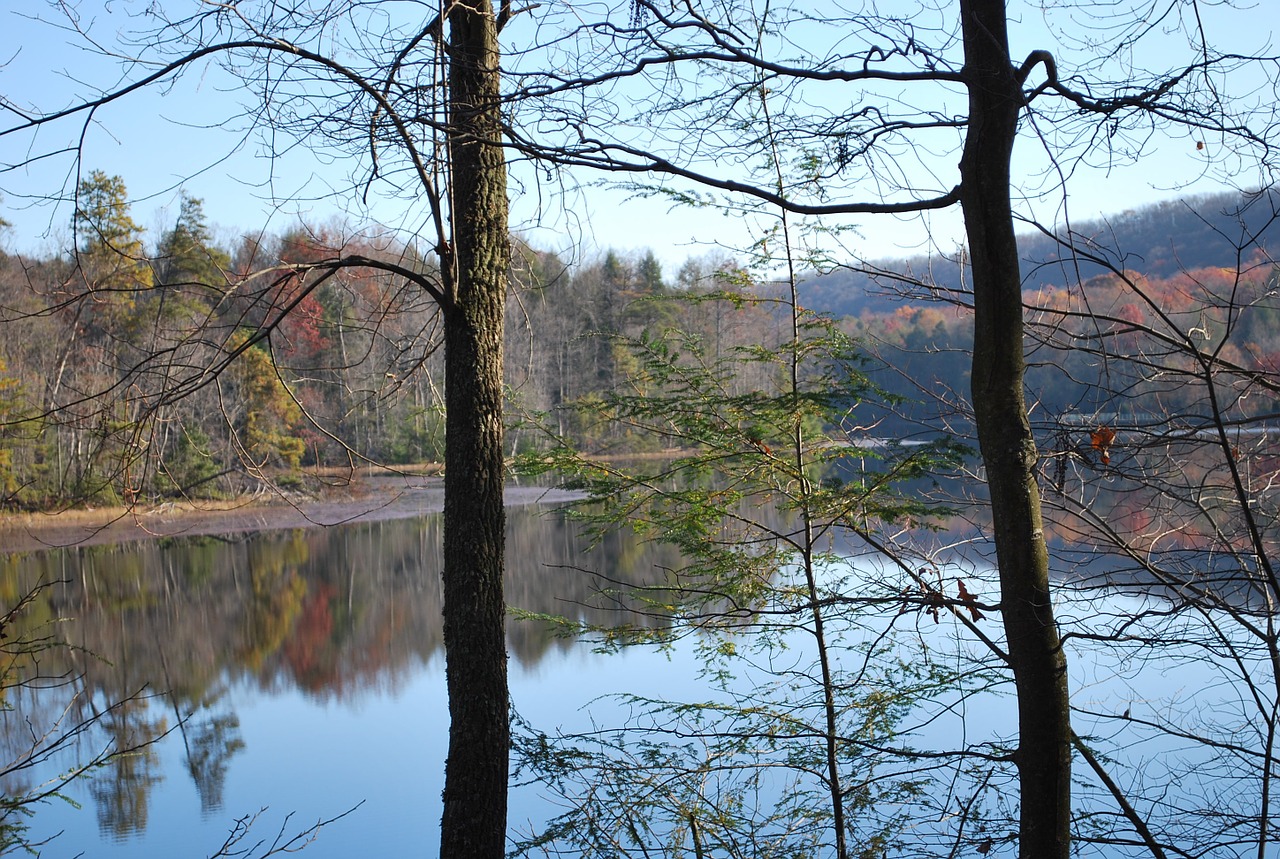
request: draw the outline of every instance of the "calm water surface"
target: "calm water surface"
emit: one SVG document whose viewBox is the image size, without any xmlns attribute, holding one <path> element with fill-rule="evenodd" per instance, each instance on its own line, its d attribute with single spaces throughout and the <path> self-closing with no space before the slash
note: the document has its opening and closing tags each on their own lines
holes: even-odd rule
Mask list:
<svg viewBox="0 0 1280 859">
<path fill-rule="evenodd" d="M 51 839 L 41 856 L 209 856 L 220 847 L 237 819 L 258 815 L 248 843 L 303 829 L 319 820 L 351 813 L 323 829 L 307 857 L 359 856 L 372 845 L 396 853 L 435 854 L 447 723 L 441 639 L 439 566 L 440 518 L 432 517 L 242 536 L 56 550 L 3 557 L 0 585 L 9 598 L 40 579 L 62 582 L 44 592 L 30 613 L 32 624 L 60 617 L 58 633 L 83 651 L 53 651 L 41 657 L 40 673 L 74 680 L 13 702 L 35 722 L 68 724 L 136 694 L 141 696 L 106 715 L 52 764 L 16 784 L 38 783 L 116 743 L 158 742 L 79 779 L 31 819 L 31 836 Z M 542 730 L 586 725 L 581 706 L 610 691 L 677 688 L 682 674 L 693 685 L 694 666 L 651 652 L 604 657 L 556 638 L 535 621 L 509 622 L 513 703 L 525 718 Z M 607 613 L 590 607 L 595 587 L 580 567 L 623 564 L 641 576 L 673 561 L 662 549 L 619 535 L 588 556 L 574 524 L 544 508 L 510 509 L 508 595 L 513 606 L 605 620 Z M 28 727 L 12 713 L 5 727 L 6 753 L 19 756 Z M 515 796 L 512 824 L 541 816 L 534 796 Z"/>
<path fill-rule="evenodd" d="M 19 667 L 47 688 L 10 690 L 0 756 L 14 762 L 31 748 L 32 737 L 97 718 L 46 766 L 10 778 L 6 791 L 29 789 L 111 748 L 153 743 L 82 776 L 34 815 L 29 834 L 45 857 L 206 857 L 217 852 L 238 820 L 257 817 L 240 850 L 339 816 L 305 851 L 307 857 L 346 857 L 381 852 L 430 856 L 436 854 L 447 724 L 440 615 L 440 517 L 425 517 L 362 524 L 0 555 L 0 604 L 10 605 L 38 582 L 51 582 L 21 617 L 25 632 L 56 635 L 72 644 L 21 661 Z M 690 647 L 604 656 L 557 638 L 538 622 L 513 620 L 507 624 L 513 704 L 535 729 L 552 733 L 616 721 L 611 692 L 702 701 L 709 693 Z M 1247 730 L 1250 716 L 1232 702 L 1233 685 L 1198 652 L 1176 664 L 1142 655 L 1123 659 L 1107 644 L 1091 650 L 1081 641 L 1071 657 L 1079 731 L 1103 737 L 1139 771 L 1160 776 L 1170 742 L 1141 734 L 1122 711 L 1143 719 L 1175 700 L 1191 716 Z M 673 551 L 620 533 L 591 550 L 575 525 L 550 508 L 526 507 L 509 509 L 507 601 L 522 610 L 601 622 L 616 620 L 589 569 L 653 584 L 679 563 Z M 944 689 L 912 718 L 911 735 L 923 746 L 1000 741 L 1013 735 L 1013 704 L 1006 691 L 996 687 L 972 697 Z M 1150 605 L 1142 594 L 1097 596 L 1062 606 L 1063 623 L 1128 621 Z M 878 614 L 924 652 L 958 633 L 918 612 Z M 512 795 L 511 830 L 527 832 L 552 811 L 533 788 Z M 978 564 L 962 571 L 973 589 L 993 593 Z M 966 665 L 965 649 L 951 641 L 957 668 Z M 999 639 L 998 623 L 988 618 L 981 628 Z M 1177 749 L 1183 764 L 1204 750 Z M 1131 855 L 1109 848 L 1086 855 Z M 799 664 L 801 645 L 784 657 Z M 1172 769 L 1164 783 L 1180 784 Z"/>
</svg>

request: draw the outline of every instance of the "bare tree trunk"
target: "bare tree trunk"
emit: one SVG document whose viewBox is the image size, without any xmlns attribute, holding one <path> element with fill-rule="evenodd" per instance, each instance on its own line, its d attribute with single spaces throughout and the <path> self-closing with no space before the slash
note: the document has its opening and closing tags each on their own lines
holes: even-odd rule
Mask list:
<svg viewBox="0 0 1280 859">
<path fill-rule="evenodd" d="M 961 194 L 973 274 L 975 314 L 975 337 L 971 386 L 979 440 L 989 488 L 1001 591 L 1001 610 L 1019 709 L 1019 741 L 1015 757 L 1020 781 L 1020 857 L 1064 859 L 1069 855 L 1071 738 L 1066 666 L 1050 598 L 1048 562 L 1035 469 L 1038 456 L 1025 406 L 1021 281 L 1010 197 L 1010 162 L 1024 96 L 1009 57 L 1005 0 L 961 0 L 961 11 L 970 107 L 968 132 L 961 163 Z"/>
<path fill-rule="evenodd" d="M 490 1 L 453 6 L 450 16 L 450 159 L 454 248 L 442 248 L 442 265 L 454 273 L 444 302 L 446 371 L 446 462 L 444 528 L 444 638 L 451 723 L 442 819 L 441 856 L 450 859 L 502 859 L 505 847 L 509 736 L 503 590 L 504 519 L 503 498 L 503 316 L 509 255 L 505 161 L 500 144 L 499 59 L 495 14 Z"/>
</svg>

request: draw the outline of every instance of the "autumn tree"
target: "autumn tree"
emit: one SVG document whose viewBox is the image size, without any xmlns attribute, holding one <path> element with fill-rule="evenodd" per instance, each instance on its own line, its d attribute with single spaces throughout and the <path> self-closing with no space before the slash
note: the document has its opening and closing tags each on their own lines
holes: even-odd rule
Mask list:
<svg viewBox="0 0 1280 859">
<path fill-rule="evenodd" d="M 127 190 L 122 178 L 94 170 L 76 186 L 72 226 L 75 240 L 69 272 L 51 295 L 65 327 L 55 367 L 45 386 L 45 413 L 62 429 L 55 441 L 55 484 L 79 495 L 117 499 L 128 496 L 136 487 L 135 467 L 144 456 L 147 430 L 137 399 L 127 387 L 116 384 L 122 371 L 138 361 L 139 304 L 154 283 L 142 239 L 142 230 L 132 218 Z"/>
<path fill-rule="evenodd" d="M 23 421 L 24 414 L 29 412 L 30 408 L 26 401 L 25 387 L 21 380 L 8 375 L 6 363 L 0 358 L 0 497 L 10 502 L 17 498 L 21 485 L 14 453 L 19 453 L 22 448 L 29 446 L 35 425 Z"/>
<path fill-rule="evenodd" d="M 246 345 L 247 336 L 238 343 L 233 342 L 233 348 L 241 349 L 238 361 L 232 365 L 228 381 L 234 387 L 229 396 L 240 406 L 229 414 L 237 431 L 235 436 L 251 468 L 264 469 L 269 465 L 283 465 L 296 470 L 304 453 L 302 441 L 291 434 L 301 420 L 301 411 L 280 378 L 266 350 Z"/>
<path fill-rule="evenodd" d="M 123 178 L 95 170 L 79 183 L 72 225 L 76 237 L 74 281 L 95 297 L 95 302 L 89 305 L 79 301 L 78 307 L 96 310 L 102 317 L 101 323 L 91 319 L 87 325 L 112 333 L 125 325 L 139 292 L 150 287 L 153 282 L 142 240 L 143 229 L 132 219 L 128 194 Z"/>
</svg>

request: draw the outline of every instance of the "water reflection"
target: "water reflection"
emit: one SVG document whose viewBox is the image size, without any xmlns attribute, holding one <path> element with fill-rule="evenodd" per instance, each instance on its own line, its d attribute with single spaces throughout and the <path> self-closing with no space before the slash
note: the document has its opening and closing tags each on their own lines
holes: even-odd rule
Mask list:
<svg viewBox="0 0 1280 859">
<path fill-rule="evenodd" d="M 58 632 L 72 647 L 46 651 L 37 665 L 16 666 L 34 676 L 75 678 L 72 685 L 51 689 L 18 688 L 4 727 L 8 754 L 25 755 L 24 719 L 58 723 L 57 707 L 69 707 L 68 720 L 95 720 L 93 731 L 54 764 L 66 768 L 98 746 L 132 750 L 87 776 L 87 791 L 102 835 L 109 840 L 138 838 L 150 829 L 185 828 L 193 814 L 177 820 L 154 809 L 154 796 L 177 791 L 176 780 L 194 788 L 201 818 L 226 828 L 225 801 L 229 773 L 261 771 L 264 752 L 243 728 L 237 700 L 288 707 L 299 694 L 324 720 L 335 705 L 358 710 L 381 696 L 396 696 L 441 659 L 440 517 L 430 517 L 232 537 L 208 537 L 62 549 L 0 557 L 0 595 L 21 594 L 41 581 L 57 583 L 41 592 L 21 621 L 29 626 L 64 617 Z M 556 613 L 600 623 L 611 616 L 583 569 L 625 569 L 657 581 L 676 561 L 672 550 L 617 533 L 589 554 L 574 522 L 543 508 L 509 510 L 507 587 L 509 604 L 534 613 Z M 508 626 L 510 653 L 527 670 L 570 647 L 544 625 L 512 620 Z M 316 749 L 313 755 L 366 754 L 368 749 Z M 59 826 L 74 826 L 75 816 L 57 815 Z M 410 711 L 399 718 L 413 725 L 418 715 Z"/>
<path fill-rule="evenodd" d="M 446 726 L 440 624 L 440 520 L 431 517 L 233 537 L 208 537 L 0 556 L 0 597 L 10 604 L 37 581 L 56 582 L 22 616 L 31 630 L 53 621 L 74 648 L 53 650 L 13 667 L 54 688 L 14 690 L 3 728 L 5 762 L 29 753 L 34 731 L 99 718 L 41 773 L 18 774 L 3 785 L 10 796 L 112 745 L 121 749 L 169 734 L 86 775 L 68 794 L 86 809 L 57 804 L 37 810 L 37 836 L 66 830 L 44 856 L 206 856 L 221 843 L 232 821 L 270 803 L 279 815 L 265 824 L 270 838 L 290 811 L 303 826 L 367 801 L 358 814 L 322 834 L 308 857 L 347 856 L 367 853 L 370 832 L 384 851 L 433 854 Z M 1186 736 L 1180 716 L 1207 738 L 1249 730 L 1248 713 L 1222 696 L 1242 687 L 1228 669 L 1267 678 L 1263 659 L 1235 642 L 1219 676 L 1203 653 L 1153 655 L 1148 645 L 1166 635 L 1171 604 L 1149 595 L 1152 572 L 1133 561 L 1080 550 L 1080 559 L 1059 573 L 1082 588 L 1060 588 L 1064 619 L 1079 637 L 1071 644 L 1077 730 L 1092 736 L 1123 736 L 1135 751 L 1116 757 L 1160 783 L 1193 785 L 1178 775 L 1210 765 L 1186 750 L 1164 762 L 1170 736 Z M 618 619 L 588 569 L 653 585 L 680 564 L 673 550 L 612 532 L 591 555 L 576 524 L 548 511 L 511 509 L 509 515 L 507 594 L 513 607 L 603 624 Z M 705 700 L 705 679 L 681 691 L 684 674 L 669 662 L 695 658 L 678 650 L 649 657 L 633 651 L 597 664 L 542 625 L 512 621 L 508 626 L 515 704 L 541 729 L 595 718 L 573 708 L 608 689 L 673 700 Z M 913 738 L 946 749 L 958 741 L 1004 745 L 1014 729 L 1007 700 L 955 692 L 956 698 L 920 712 Z M 893 610 L 880 616 L 938 652 L 964 659 L 972 640 L 921 613 Z M 979 583 L 985 519 L 976 516 L 938 539 L 953 546 L 965 542 L 974 555 L 945 575 L 962 576 L 979 596 L 996 593 L 994 582 Z M 1070 529 L 1057 521 L 1048 527 L 1058 558 L 1064 558 Z M 1130 584 L 1133 598 L 1105 597 L 1089 586 Z M 1184 640 L 1211 640 L 1219 631 L 1181 625 Z M 1191 558 L 1165 552 L 1161 563 L 1188 561 L 1189 577 L 1204 574 Z M 1082 806 L 1107 807 L 1108 797 L 1083 791 Z M 1199 807 L 1170 789 L 1171 806 Z M 513 830 L 531 828 L 518 810 L 512 816 Z M 1114 528 L 1137 529 L 1116 513 Z M 981 629 L 998 637 L 994 618 Z"/>
</svg>

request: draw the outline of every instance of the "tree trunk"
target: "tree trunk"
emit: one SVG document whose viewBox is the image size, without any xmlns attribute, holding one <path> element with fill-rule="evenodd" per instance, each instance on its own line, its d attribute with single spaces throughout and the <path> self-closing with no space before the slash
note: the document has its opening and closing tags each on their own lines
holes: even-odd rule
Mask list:
<svg viewBox="0 0 1280 859">
<path fill-rule="evenodd" d="M 490 1 L 453 5 L 450 17 L 450 122 L 449 143 L 454 247 L 442 249 L 442 266 L 451 269 L 444 303 L 446 374 L 446 460 L 444 530 L 444 634 L 450 726 L 441 835 L 441 856 L 450 859 L 502 859 L 505 849 L 509 732 L 502 581 L 504 544 L 503 476 L 503 315 L 509 254 L 505 162 L 500 144 L 499 61 L 495 16 Z"/>
<path fill-rule="evenodd" d="M 1069 855 L 1071 741 L 1066 666 L 1050 599 L 1048 561 L 1035 468 L 1038 457 L 1025 406 L 1021 282 L 1010 195 L 1010 162 L 1023 100 L 1021 84 L 1010 61 L 1004 0 L 960 0 L 969 100 L 968 129 L 961 165 L 961 195 L 972 267 L 975 311 L 975 335 L 971 388 L 980 447 L 987 474 L 1001 592 L 1001 610 L 1019 709 L 1019 739 L 1015 757 L 1020 783 L 1020 857 L 1064 859 Z"/>
</svg>

